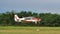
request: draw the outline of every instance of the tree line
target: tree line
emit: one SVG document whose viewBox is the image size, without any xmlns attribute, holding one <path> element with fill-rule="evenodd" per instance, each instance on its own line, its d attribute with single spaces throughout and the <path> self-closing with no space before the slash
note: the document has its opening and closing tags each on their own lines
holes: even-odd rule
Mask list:
<svg viewBox="0 0 60 34">
<path fill-rule="evenodd" d="M 45 13 L 36 13 L 29 11 L 24 11 L 16 12 L 12 11 L 10 12 L 0 13 L 0 26 L 60 26 L 60 15 L 58 14 Z M 25 23 L 17 22 L 17 24 L 14 20 L 14 15 L 17 14 L 20 18 L 23 17 L 33 16 L 34 17 L 40 18 L 42 20 L 40 22 L 36 24 L 34 23 Z"/>
</svg>

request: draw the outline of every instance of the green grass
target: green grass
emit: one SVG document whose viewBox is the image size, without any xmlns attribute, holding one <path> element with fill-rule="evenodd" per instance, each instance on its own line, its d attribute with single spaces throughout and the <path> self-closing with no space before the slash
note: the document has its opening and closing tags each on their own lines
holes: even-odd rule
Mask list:
<svg viewBox="0 0 60 34">
<path fill-rule="evenodd" d="M 0 34 L 60 34 L 60 27 L 28 27 L 16 26 L 0 26 Z"/>
</svg>

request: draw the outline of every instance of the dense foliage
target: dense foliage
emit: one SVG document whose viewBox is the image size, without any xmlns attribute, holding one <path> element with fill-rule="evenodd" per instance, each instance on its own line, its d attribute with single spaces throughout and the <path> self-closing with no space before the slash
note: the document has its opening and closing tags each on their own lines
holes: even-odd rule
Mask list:
<svg viewBox="0 0 60 34">
<path fill-rule="evenodd" d="M 40 14 L 36 13 L 32 13 L 31 11 L 22 11 L 18 12 L 10 11 L 12 12 L 0 13 L 0 25 L 7 26 L 8 25 L 12 26 L 10 25 L 16 26 L 14 25 L 19 26 L 60 26 L 60 15 L 58 14 L 45 13 L 38 13 Z M 14 14 L 16 14 L 20 17 L 26 17 L 31 16 L 40 18 L 41 20 L 38 24 L 32 23 L 19 23 L 21 22 L 16 23 L 14 20 Z"/>
</svg>

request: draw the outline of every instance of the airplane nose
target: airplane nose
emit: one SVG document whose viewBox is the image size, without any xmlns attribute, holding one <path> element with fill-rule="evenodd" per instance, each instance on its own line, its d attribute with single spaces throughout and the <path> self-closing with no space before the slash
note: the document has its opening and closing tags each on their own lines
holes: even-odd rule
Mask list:
<svg viewBox="0 0 60 34">
<path fill-rule="evenodd" d="M 40 21 L 41 21 L 41 19 L 37 20 Z"/>
</svg>

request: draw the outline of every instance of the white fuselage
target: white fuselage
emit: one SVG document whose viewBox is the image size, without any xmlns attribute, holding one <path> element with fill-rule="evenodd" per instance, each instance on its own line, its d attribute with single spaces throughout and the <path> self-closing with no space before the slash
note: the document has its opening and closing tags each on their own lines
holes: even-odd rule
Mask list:
<svg viewBox="0 0 60 34">
<path fill-rule="evenodd" d="M 16 15 L 15 14 L 14 19 L 17 23 L 18 22 L 23 22 L 21 21 L 28 22 L 33 22 L 38 23 L 36 22 L 41 21 L 41 19 L 33 17 L 26 17 L 20 18 Z"/>
</svg>

